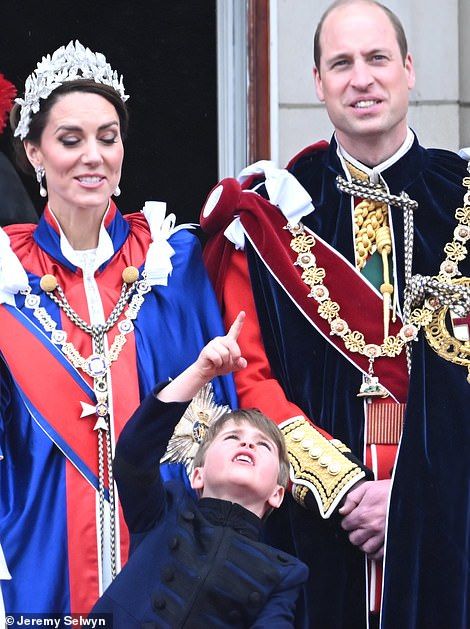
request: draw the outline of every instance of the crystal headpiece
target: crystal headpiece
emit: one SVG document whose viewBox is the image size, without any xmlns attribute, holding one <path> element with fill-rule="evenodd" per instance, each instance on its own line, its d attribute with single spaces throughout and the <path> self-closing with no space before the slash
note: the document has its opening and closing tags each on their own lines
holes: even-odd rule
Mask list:
<svg viewBox="0 0 470 629">
<path fill-rule="evenodd" d="M 161 459 L 161 463 L 181 463 L 185 465 L 189 477 L 193 470 L 193 459 L 205 437 L 207 431 L 210 426 L 231 410 L 230 407 L 218 405 L 214 399 L 213 385 L 209 383 L 202 387 L 193 399 L 175 428 L 164 455 Z"/>
<path fill-rule="evenodd" d="M 122 76 L 118 76 L 117 72 L 112 70 L 104 55 L 98 52 L 94 54 L 89 48 L 85 48 L 78 40 L 60 48 L 51 55 L 44 56 L 42 61 L 38 63 L 36 70 L 26 79 L 24 99 L 18 98 L 14 101 L 21 106 L 20 119 L 14 134 L 23 140 L 28 135 L 32 114 L 38 113 L 40 106 L 40 99 L 47 99 L 52 92 L 66 82 L 82 79 L 88 79 L 114 88 L 124 102 L 129 98 L 125 93 Z"/>
</svg>

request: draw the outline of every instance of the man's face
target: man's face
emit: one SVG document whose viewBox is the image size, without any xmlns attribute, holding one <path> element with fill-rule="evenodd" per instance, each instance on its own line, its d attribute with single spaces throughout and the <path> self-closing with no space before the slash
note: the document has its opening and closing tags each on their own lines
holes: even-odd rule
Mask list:
<svg viewBox="0 0 470 629">
<path fill-rule="evenodd" d="M 408 101 L 408 92 L 414 85 L 415 76 L 410 54 L 403 62 L 393 24 L 381 8 L 366 3 L 358 2 L 353 4 L 340 7 L 331 12 L 324 22 L 320 38 L 321 50 L 320 68 L 314 70 L 316 88 L 319 99 L 324 102 L 340 143 L 346 150 L 354 155 L 354 144 L 366 141 L 372 146 L 388 143 L 393 152 L 397 150 L 406 137 Z"/>
</svg>

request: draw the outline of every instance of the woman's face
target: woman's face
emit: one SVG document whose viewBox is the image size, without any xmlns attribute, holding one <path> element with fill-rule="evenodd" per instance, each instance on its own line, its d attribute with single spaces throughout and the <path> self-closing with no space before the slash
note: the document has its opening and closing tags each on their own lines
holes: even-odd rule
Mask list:
<svg viewBox="0 0 470 629">
<path fill-rule="evenodd" d="M 49 205 L 56 215 L 76 210 L 89 210 L 103 213 L 107 207 L 109 199 L 119 183 L 124 152 L 120 131 L 119 117 L 114 106 L 100 95 L 82 92 L 73 92 L 60 97 L 50 110 L 48 121 L 43 131 L 39 147 L 26 140 L 25 150 L 32 165 L 45 167 Z"/>
</svg>

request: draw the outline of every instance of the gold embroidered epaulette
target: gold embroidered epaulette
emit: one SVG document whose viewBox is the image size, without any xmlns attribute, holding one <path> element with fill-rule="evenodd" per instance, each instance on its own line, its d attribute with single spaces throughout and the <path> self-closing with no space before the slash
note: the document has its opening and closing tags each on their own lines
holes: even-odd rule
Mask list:
<svg viewBox="0 0 470 629">
<path fill-rule="evenodd" d="M 305 499 L 309 490 L 315 499 L 320 513 L 323 518 L 328 518 L 332 513 L 348 490 L 359 480 L 365 477 L 365 472 L 360 466 L 345 455 L 350 453 L 350 449 L 337 439 L 328 440 L 303 417 L 295 417 L 283 422 L 280 426 L 284 436 L 289 457 L 291 479 L 294 484 L 292 492 L 294 498 L 305 507 Z"/>
</svg>

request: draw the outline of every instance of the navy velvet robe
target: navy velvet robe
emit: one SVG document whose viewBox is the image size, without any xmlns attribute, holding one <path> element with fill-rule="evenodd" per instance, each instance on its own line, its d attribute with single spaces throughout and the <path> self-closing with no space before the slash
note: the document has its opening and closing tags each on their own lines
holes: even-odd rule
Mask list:
<svg viewBox="0 0 470 629">
<path fill-rule="evenodd" d="M 413 344 L 413 359 L 404 432 L 391 499 L 384 590 L 383 629 L 465 627 L 470 626 L 468 557 L 470 520 L 469 487 L 470 388 L 466 369 L 443 359 L 430 348 L 421 331 L 419 341 Z M 364 444 L 363 401 L 355 396 L 362 381 L 362 374 L 317 333 L 286 295 L 247 241 L 250 276 L 266 352 L 272 369 L 289 399 L 297 404 L 320 426 L 349 445 L 356 456 L 362 457 Z M 310 565 L 310 580 L 306 589 L 299 624 L 323 629 L 364 627 L 367 607 L 364 580 L 364 556 L 350 544 L 334 518 L 325 522 L 299 506 L 291 498 L 282 510 L 270 518 L 271 540 Z M 454 153 L 435 149 L 425 150 L 416 139 L 410 150 L 382 174 L 392 194 L 398 195 L 405 190 L 420 206 L 414 213 L 415 232 L 412 274 L 437 275 L 441 262 L 445 259 L 444 246 L 452 240 L 456 225 L 455 210 L 463 205 L 464 188 L 462 182 L 468 164 Z M 338 174 L 344 175 L 334 139 L 330 145 L 306 150 L 287 167 L 310 193 L 315 210 L 302 221 L 354 264 L 350 195 L 337 191 L 335 180 Z M 391 206 L 399 295 L 402 308 L 404 289 L 404 245 L 403 210 Z M 470 277 L 470 259 L 459 264 L 464 277 Z M 364 312 L 364 332 L 367 338 L 367 312 Z"/>
</svg>

